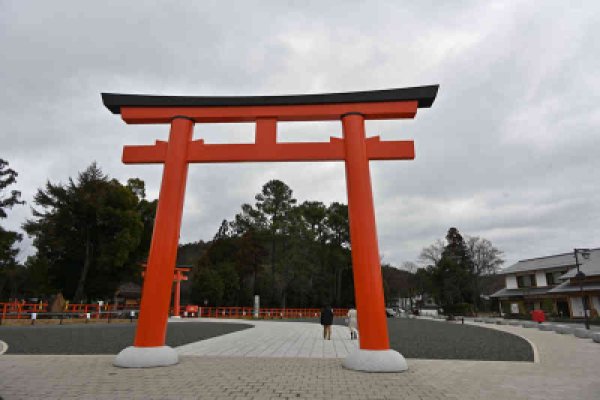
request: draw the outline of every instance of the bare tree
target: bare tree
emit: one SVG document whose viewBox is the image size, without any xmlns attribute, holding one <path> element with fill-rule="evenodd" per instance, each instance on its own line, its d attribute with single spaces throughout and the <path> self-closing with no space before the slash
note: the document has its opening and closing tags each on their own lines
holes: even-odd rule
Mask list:
<svg viewBox="0 0 600 400">
<path fill-rule="evenodd" d="M 413 310 L 414 306 L 414 299 L 417 294 L 418 289 L 417 280 L 417 276 L 416 274 L 420 266 L 416 263 L 411 261 L 407 261 L 402 263 L 402 267 L 400 267 L 410 273 L 410 279 L 409 286 L 407 292 L 408 297 L 409 301 L 409 310 Z M 403 306 L 406 310 L 406 304 L 403 304 Z"/>
<path fill-rule="evenodd" d="M 445 247 L 444 243 L 441 239 L 437 239 L 434 243 L 427 247 L 423 248 L 419 256 L 419 262 L 426 266 L 433 265 L 437 265 L 441 259 Z"/>
<path fill-rule="evenodd" d="M 402 263 L 401 269 L 405 270 L 410 273 L 413 274 L 414 274 L 419 267 L 415 262 L 409 261 L 407 261 Z"/>
<path fill-rule="evenodd" d="M 472 262 L 472 266 L 473 298 L 473 303 L 476 310 L 480 300 L 481 290 L 481 277 L 487 275 L 487 276 L 495 274 L 504 262 L 502 258 L 503 252 L 492 245 L 491 241 L 487 239 L 474 236 L 476 237 L 467 237 L 466 243 L 467 251 Z"/>
<path fill-rule="evenodd" d="M 475 236 L 473 237 L 467 237 L 466 243 L 468 252 L 473 263 L 473 274 L 478 277 L 482 275 L 490 275 L 496 273 L 500 266 L 505 262 L 502 258 L 503 252 L 492 245 L 491 241 L 487 239 Z"/>
</svg>

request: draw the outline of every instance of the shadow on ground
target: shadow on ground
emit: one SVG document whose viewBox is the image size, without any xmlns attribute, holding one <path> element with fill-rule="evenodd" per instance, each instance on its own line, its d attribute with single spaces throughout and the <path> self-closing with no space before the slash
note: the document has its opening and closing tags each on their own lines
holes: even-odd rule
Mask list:
<svg viewBox="0 0 600 400">
<path fill-rule="evenodd" d="M 13 327 L 0 327 L 0 339 L 9 345 L 7 354 L 70 354 L 74 355 L 89 354 L 116 354 L 124 348 L 133 344 L 136 324 L 102 324 L 82 325 L 65 325 Z M 168 324 L 166 344 L 173 347 L 218 336 L 245 329 L 252 328 L 250 324 L 236 323 L 193 322 L 195 323 L 172 323 Z"/>
</svg>

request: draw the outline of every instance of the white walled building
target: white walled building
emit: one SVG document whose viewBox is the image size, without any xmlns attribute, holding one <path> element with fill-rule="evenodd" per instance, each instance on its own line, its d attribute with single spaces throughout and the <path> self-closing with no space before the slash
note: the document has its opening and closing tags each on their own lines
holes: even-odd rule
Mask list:
<svg viewBox="0 0 600 400">
<path fill-rule="evenodd" d="M 600 248 L 591 249 L 589 259 L 585 259 L 579 255 L 580 270 L 586 275 L 581 283 L 576 276 L 577 271 L 573 252 L 543 257 L 522 260 L 500 272 L 505 278 L 505 288 L 495 293 L 490 297 L 499 299 L 503 313 L 512 314 L 527 314 L 534 309 L 542 309 L 548 313 L 559 316 L 576 318 L 584 316 L 582 295 L 580 283 L 583 287 L 583 294 L 588 303 L 588 308 L 592 317 L 597 316 L 600 311 Z"/>
</svg>

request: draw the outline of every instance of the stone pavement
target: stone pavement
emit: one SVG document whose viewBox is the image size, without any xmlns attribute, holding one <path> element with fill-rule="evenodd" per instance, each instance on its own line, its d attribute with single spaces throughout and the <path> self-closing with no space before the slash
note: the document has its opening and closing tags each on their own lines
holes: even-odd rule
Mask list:
<svg viewBox="0 0 600 400">
<path fill-rule="evenodd" d="M 180 355 L 263 357 L 340 358 L 344 358 L 358 348 L 358 340 L 350 340 L 348 327 L 332 325 L 332 340 L 323 341 L 323 329 L 321 325 L 315 323 L 297 322 L 272 322 L 271 321 L 252 321 L 253 328 L 177 347 Z M 217 322 L 223 322 L 222 318 L 213 320 Z M 224 320 L 230 322 L 239 322 L 239 320 Z M 186 322 L 183 318 L 180 322 Z"/>
<path fill-rule="evenodd" d="M 111 365 L 113 356 L 0 356 L 0 395 L 5 399 L 161 399 L 442 399 L 584 399 L 597 400 L 600 396 L 600 345 L 587 339 L 519 327 L 485 325 L 491 329 L 498 329 L 523 336 L 536 345 L 539 363 L 441 360 L 409 360 L 409 371 L 403 373 L 373 374 L 344 370 L 339 358 L 325 358 L 332 353 L 331 349 L 314 352 L 314 343 L 310 351 L 302 350 L 298 354 L 316 354 L 321 358 L 285 358 L 289 349 L 269 350 L 265 343 L 288 343 L 277 339 L 277 334 L 286 334 L 283 326 L 289 323 L 266 322 L 265 327 L 271 331 L 269 340 L 251 342 L 265 345 L 261 351 L 257 347 L 243 355 L 200 356 L 182 355 L 180 364 L 172 367 L 137 370 L 116 368 Z M 303 349 L 316 325 L 306 324 L 305 329 L 290 325 L 288 341 L 298 342 L 297 348 Z M 203 346 L 192 344 L 178 348 L 182 354 L 207 351 Z M 232 342 L 239 342 L 235 349 L 242 349 L 244 340 L 240 331 Z M 342 329 L 332 342 L 347 340 Z M 331 343 L 334 352 L 347 347 Z M 244 331 L 256 336 L 256 327 Z M 261 357 L 249 356 L 257 352 Z"/>
</svg>

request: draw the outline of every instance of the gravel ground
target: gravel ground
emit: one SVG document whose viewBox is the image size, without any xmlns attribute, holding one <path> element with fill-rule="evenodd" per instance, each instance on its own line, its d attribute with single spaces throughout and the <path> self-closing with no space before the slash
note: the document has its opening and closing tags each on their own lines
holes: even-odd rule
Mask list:
<svg viewBox="0 0 600 400">
<path fill-rule="evenodd" d="M 408 358 L 433 359 L 454 359 L 504 361 L 528 361 L 533 362 L 533 351 L 528 341 L 515 335 L 489 328 L 450 322 L 413 319 L 395 319 L 388 319 L 390 346 Z"/>
<path fill-rule="evenodd" d="M 390 347 L 398 351 L 407 358 L 428 359 L 455 359 L 501 361 L 533 361 L 533 351 L 530 344 L 523 338 L 493 329 L 471 325 L 464 325 L 456 322 L 434 321 L 419 319 L 395 318 L 387 318 Z M 334 325 L 345 325 L 345 318 L 334 318 Z M 294 321 L 320 323 L 317 318 L 311 319 L 299 319 Z M 293 320 L 275 320 L 284 322 Z"/>
<path fill-rule="evenodd" d="M 136 324 L 102 324 L 88 325 L 82 324 L 80 325 L 64 325 L 15 327 L 0 327 L 0 339 L 8 344 L 9 348 L 6 354 L 116 354 L 126 347 L 132 345 L 134 337 Z M 197 322 L 195 323 L 172 323 L 168 324 L 166 344 L 173 347 L 253 327 L 252 325 L 241 323 L 227 323 Z"/>
</svg>

